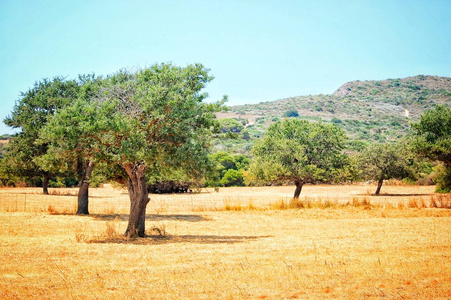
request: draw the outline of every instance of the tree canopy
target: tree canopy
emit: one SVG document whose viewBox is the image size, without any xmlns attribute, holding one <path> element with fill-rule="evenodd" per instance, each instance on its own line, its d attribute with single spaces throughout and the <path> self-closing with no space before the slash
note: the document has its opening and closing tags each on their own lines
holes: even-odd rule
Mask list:
<svg viewBox="0 0 451 300">
<path fill-rule="evenodd" d="M 442 161 L 449 167 L 451 167 L 451 109 L 443 105 L 438 105 L 432 110 L 426 111 L 421 117 L 420 121 L 411 125 L 414 130 L 413 140 L 411 140 L 412 144 L 418 152 L 430 158 Z"/>
<path fill-rule="evenodd" d="M 245 155 L 237 154 L 233 155 L 223 151 L 221 151 L 210 155 L 209 158 L 211 162 L 216 166 L 213 171 L 210 175 L 210 181 L 207 183 L 211 186 L 245 186 L 243 173 L 246 171 L 250 163 L 250 158 Z"/>
<path fill-rule="evenodd" d="M 79 86 L 77 82 L 73 80 L 66 80 L 62 77 L 56 77 L 52 79 L 44 79 L 35 83 L 34 87 L 28 91 L 20 94 L 20 98 L 17 102 L 11 115 L 4 120 L 5 124 L 20 131 L 11 141 L 8 146 L 5 159 L 5 163 L 11 167 L 7 168 L 16 175 L 22 177 L 43 177 L 43 184 L 44 194 L 48 193 L 47 187 L 50 175 L 54 173 L 58 172 L 58 168 L 53 168 L 49 166 L 43 167 L 39 162 L 39 158 L 46 154 L 49 144 L 47 143 L 36 143 L 39 137 L 39 133 L 51 117 L 60 109 L 74 102 L 78 95 Z"/>
<path fill-rule="evenodd" d="M 376 180 L 378 184 L 375 194 L 379 195 L 384 180 L 393 179 L 402 179 L 407 176 L 410 175 L 411 171 L 409 167 L 408 157 L 406 151 L 401 144 L 394 143 L 390 144 L 386 143 L 387 144 L 371 144 L 359 154 L 359 167 L 362 177 L 368 180 Z"/>
<path fill-rule="evenodd" d="M 410 138 L 410 143 L 417 153 L 434 160 L 438 160 L 444 163 L 446 167 L 445 172 L 442 176 L 438 190 L 442 190 L 447 191 L 451 190 L 451 109 L 444 105 L 438 105 L 433 109 L 425 112 L 421 117 L 420 121 L 411 125 L 414 131 Z"/>
<path fill-rule="evenodd" d="M 77 81 L 79 88 L 77 100 L 70 104 L 67 109 L 58 111 L 54 116 L 49 117 L 49 121 L 43 127 L 39 135 L 39 139 L 34 143 L 48 145 L 46 153 L 42 155 L 36 160 L 43 169 L 48 169 L 53 166 L 57 165 L 61 171 L 71 171 L 76 175 L 79 185 L 77 214 L 88 214 L 88 191 L 91 177 L 95 164 L 100 161 L 101 154 L 94 146 L 94 141 L 90 138 L 83 135 L 76 121 L 77 117 L 77 106 L 84 105 L 91 102 L 100 91 L 100 89 L 104 82 L 101 77 L 97 77 L 94 74 L 90 75 L 80 75 Z M 67 122 L 62 120 L 72 120 Z"/>
<path fill-rule="evenodd" d="M 221 127 L 221 131 L 224 133 L 230 132 L 235 133 L 239 133 L 244 129 L 244 125 L 239 121 L 235 119 L 231 118 L 220 119 L 219 122 Z"/>
<path fill-rule="evenodd" d="M 258 179 L 268 182 L 283 181 L 295 182 L 296 186 L 294 198 L 298 198 L 304 183 L 330 182 L 340 180 L 343 176 L 343 171 L 347 163 L 347 156 L 342 152 L 344 145 L 345 135 L 341 129 L 332 124 L 319 123 L 296 119 L 286 119 L 272 124 L 268 129 L 265 135 L 261 140 L 257 142 L 252 150 L 254 157 L 254 161 L 252 165 L 252 171 Z"/>
</svg>

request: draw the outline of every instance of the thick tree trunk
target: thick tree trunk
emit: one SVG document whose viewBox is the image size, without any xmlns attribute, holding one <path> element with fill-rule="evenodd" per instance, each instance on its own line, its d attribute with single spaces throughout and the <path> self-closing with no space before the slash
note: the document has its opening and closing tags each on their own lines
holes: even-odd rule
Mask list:
<svg viewBox="0 0 451 300">
<path fill-rule="evenodd" d="M 125 169 L 128 175 L 129 175 L 128 186 L 130 201 L 130 212 L 128 225 L 125 234 L 128 237 L 145 237 L 145 223 L 146 207 L 150 200 L 148 193 L 145 176 L 144 169 L 145 169 L 144 165 L 139 164 L 137 165 L 126 165 Z"/>
<path fill-rule="evenodd" d="M 383 184 L 383 179 L 379 179 L 377 188 L 375 194 L 375 195 L 379 195 L 381 188 Z"/>
<path fill-rule="evenodd" d="M 299 199 L 299 197 L 301 193 L 303 185 L 303 182 L 299 181 L 295 181 L 296 188 L 295 191 L 293 198 L 295 199 Z"/>
<path fill-rule="evenodd" d="M 95 164 L 94 163 L 93 161 L 88 161 L 85 163 L 84 174 L 82 180 L 81 180 L 79 185 L 78 200 L 78 208 L 76 214 L 89 214 L 88 206 L 89 200 L 89 188 L 91 175 Z"/>
<path fill-rule="evenodd" d="M 49 193 L 48 189 L 49 181 L 49 176 L 48 174 L 44 174 L 43 183 L 43 194 L 48 195 Z"/>
</svg>

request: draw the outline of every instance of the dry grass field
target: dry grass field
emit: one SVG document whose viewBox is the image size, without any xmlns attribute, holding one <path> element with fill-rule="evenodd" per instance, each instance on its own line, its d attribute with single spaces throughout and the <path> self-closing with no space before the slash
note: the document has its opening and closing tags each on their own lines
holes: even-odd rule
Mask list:
<svg viewBox="0 0 451 300">
<path fill-rule="evenodd" d="M 381 196 L 372 196 L 375 185 L 325 186 L 305 186 L 301 199 L 303 204 L 289 202 L 295 187 L 220 188 L 219 192 L 204 189 L 199 193 L 176 195 L 151 195 L 146 225 L 150 237 L 131 240 L 121 237 L 126 228 L 129 201 L 126 190 L 107 187 L 90 190 L 90 216 L 75 216 L 76 189 L 50 189 L 51 196 L 43 196 L 37 188 L 15 189 L 0 189 L 0 299 L 7 299 L 222 299 L 369 299 L 384 298 L 407 299 L 451 299 L 451 209 L 435 208 L 449 205 L 450 197 L 433 194 L 434 187 L 402 186 L 383 186 Z"/>
</svg>

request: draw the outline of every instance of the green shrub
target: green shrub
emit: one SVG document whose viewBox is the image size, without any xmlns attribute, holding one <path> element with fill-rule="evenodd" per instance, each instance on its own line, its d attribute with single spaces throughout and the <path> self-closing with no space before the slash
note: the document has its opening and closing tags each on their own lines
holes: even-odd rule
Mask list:
<svg viewBox="0 0 451 300">
<path fill-rule="evenodd" d="M 342 122 L 342 120 L 338 118 L 335 117 L 331 119 L 331 123 L 332 122 L 336 124 L 341 124 Z"/>
<path fill-rule="evenodd" d="M 284 117 L 298 117 L 299 115 L 298 111 L 295 109 L 292 109 L 288 110 L 288 111 L 284 113 Z"/>
<path fill-rule="evenodd" d="M 220 125 L 223 133 L 230 133 L 228 132 L 235 133 L 239 133 L 244 129 L 244 125 L 239 121 L 235 119 L 227 118 L 225 119 L 223 119 L 219 120 Z"/>
<path fill-rule="evenodd" d="M 450 193 L 451 191 L 451 168 L 448 168 L 443 165 L 440 165 L 435 168 L 435 174 L 436 192 L 443 193 Z"/>
<path fill-rule="evenodd" d="M 226 186 L 224 187 L 235 186 L 244 186 L 244 179 L 243 174 L 239 169 L 239 171 L 231 169 L 229 169 L 224 175 L 222 179 L 221 180 L 221 185 Z"/>
</svg>

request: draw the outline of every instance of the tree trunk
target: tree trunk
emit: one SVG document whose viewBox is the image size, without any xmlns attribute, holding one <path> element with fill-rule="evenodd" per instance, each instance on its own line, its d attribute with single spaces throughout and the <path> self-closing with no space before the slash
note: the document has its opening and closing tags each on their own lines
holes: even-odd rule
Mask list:
<svg viewBox="0 0 451 300">
<path fill-rule="evenodd" d="M 293 198 L 295 199 L 299 199 L 299 197 L 301 193 L 303 185 L 303 182 L 299 181 L 295 181 L 296 188 L 295 191 Z"/>
<path fill-rule="evenodd" d="M 43 194 L 48 195 L 49 193 L 48 189 L 49 181 L 49 176 L 48 174 L 44 174 L 43 183 Z"/>
<path fill-rule="evenodd" d="M 126 171 L 129 176 L 128 184 L 128 188 L 130 200 L 130 209 L 129 220 L 127 228 L 124 236 L 131 237 L 145 237 L 145 223 L 146 207 L 150 200 L 148 196 L 148 192 L 147 188 L 145 175 L 144 170 L 145 170 L 145 166 L 141 164 L 133 165 L 128 164 L 124 167 Z"/>
<path fill-rule="evenodd" d="M 375 195 L 379 195 L 381 188 L 383 184 L 383 179 L 379 179 L 377 188 L 375 194 Z"/>
<path fill-rule="evenodd" d="M 89 214 L 88 206 L 89 200 L 89 188 L 91 175 L 94 167 L 94 162 L 89 160 L 85 162 L 84 175 L 79 185 L 78 200 L 78 208 L 76 214 Z"/>
</svg>

